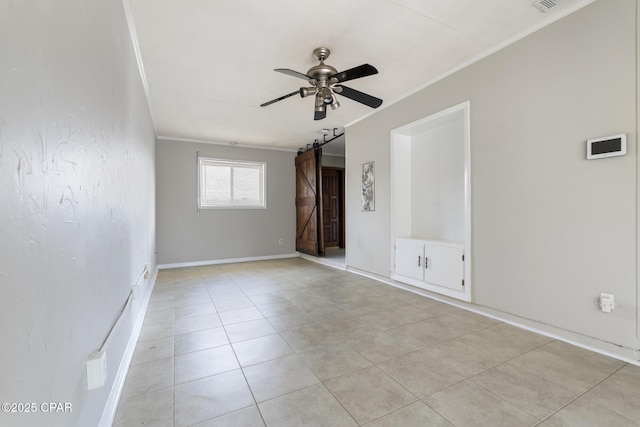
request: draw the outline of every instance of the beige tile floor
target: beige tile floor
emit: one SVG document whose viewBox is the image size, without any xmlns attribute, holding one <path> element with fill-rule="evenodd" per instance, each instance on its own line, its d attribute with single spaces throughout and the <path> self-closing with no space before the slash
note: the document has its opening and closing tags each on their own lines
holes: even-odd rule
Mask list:
<svg viewBox="0 0 640 427">
<path fill-rule="evenodd" d="M 118 427 L 144 426 L 278 426 L 511 426 L 640 426 L 640 368 L 438 302 L 363 277 L 300 259 L 268 261 L 160 271 L 121 398 L 114 425 Z"/>
</svg>

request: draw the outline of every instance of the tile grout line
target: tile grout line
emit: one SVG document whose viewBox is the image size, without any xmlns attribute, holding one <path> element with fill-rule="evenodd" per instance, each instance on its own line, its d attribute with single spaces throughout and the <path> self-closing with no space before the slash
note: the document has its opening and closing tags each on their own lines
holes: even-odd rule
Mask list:
<svg viewBox="0 0 640 427">
<path fill-rule="evenodd" d="M 251 300 L 253 305 L 263 314 L 265 320 L 270 323 L 276 332 L 277 333 L 273 335 L 277 335 L 287 343 L 294 353 L 297 358 L 307 367 L 319 381 L 318 385 L 319 384 L 323 386 L 331 395 L 335 400 L 343 409 L 348 416 L 359 426 L 361 425 L 336 397 L 332 392 L 326 385 L 324 381 L 318 378 L 306 361 L 300 357 L 300 352 L 295 350 L 282 334 L 282 331 L 275 328 L 266 315 L 259 310 L 251 298 L 245 293 L 246 296 Z M 319 321 L 314 317 L 309 314 L 305 309 L 289 299 L 286 296 L 282 295 L 286 300 L 311 318 L 317 324 L 322 327 Z M 265 400 L 265 402 L 272 400 L 315 386 L 315 384 L 313 385 L 307 386 L 300 389 L 291 391 L 282 395 L 272 397 L 272 398 Z M 251 391 L 252 395 L 262 418 L 264 424 L 267 426 L 266 420 L 264 418 L 252 390 Z M 244 369 L 241 365 L 241 367 L 244 376 Z M 362 368 L 354 372 L 361 370 L 366 368 Z M 371 363 L 368 359 L 364 358 L 369 362 Z M 277 317 L 276 315 L 271 317 Z M 298 327 L 293 329 L 299 329 Z M 245 381 L 247 381 L 245 375 Z M 340 376 L 347 375 L 344 374 Z"/>
<path fill-rule="evenodd" d="M 175 427 L 176 421 L 175 416 L 176 418 L 176 402 L 175 397 L 176 399 L 175 387 L 176 383 L 175 374 L 176 370 L 175 365 L 175 358 L 176 354 L 175 349 L 175 322 L 176 318 L 175 311 L 175 276 L 172 284 L 174 300 L 173 302 L 172 315 L 172 329 L 173 335 L 172 333 L 173 353 L 173 374 L 172 399 L 172 425 Z"/>
<path fill-rule="evenodd" d="M 225 324 L 221 322 L 226 335 L 237 362 L 240 370 L 241 371 L 246 385 L 248 389 L 251 394 L 254 404 L 257 410 L 264 425 L 267 426 L 267 424 L 261 409 L 259 405 L 253 390 L 250 385 L 245 372 L 244 368 L 241 363 L 238 357 L 236 350 L 233 345 L 230 338 Z M 256 306 L 243 289 L 231 278 L 229 279 L 234 282 L 234 283 L 246 297 L 250 300 L 254 307 Z M 213 298 L 209 292 L 208 292 L 212 301 L 215 308 L 215 303 L 213 303 Z M 216 309 L 217 312 L 217 306 Z"/>
<path fill-rule="evenodd" d="M 405 387 L 377 366 L 377 364 L 370 360 L 355 349 L 347 340 L 341 339 L 338 343 L 332 345 L 344 344 L 351 350 L 370 363 L 370 365 L 351 372 L 345 373 L 333 378 L 326 380 L 320 380 L 320 384 L 328 391 L 335 400 L 358 426 L 366 424 L 374 420 L 367 421 L 363 424 L 359 423 L 326 384 L 326 382 L 365 370 L 371 367 L 374 367 L 417 399 L 395 410 L 385 414 L 378 418 L 384 417 L 409 405 L 422 400 Z M 326 330 L 333 335 L 333 333 L 322 326 L 319 320 L 312 316 L 303 308 L 294 302 L 289 300 L 293 304 L 309 316 L 317 323 Z M 304 359 L 300 358 L 301 361 L 313 372 L 312 368 Z M 333 303 L 332 304 L 340 308 L 339 304 Z M 302 352 L 294 351 L 298 355 Z M 373 312 L 377 312 L 380 310 L 376 310 Z M 284 336 L 282 338 L 286 340 Z M 327 348 L 325 346 L 321 348 Z"/>
<path fill-rule="evenodd" d="M 175 312 L 175 269 L 171 269 L 172 275 L 173 298 L 172 305 L 173 309 L 172 322 L 172 335 L 174 343 L 173 354 L 173 375 L 172 398 L 172 425 L 175 427 L 176 423 L 176 387 L 176 383 L 175 374 L 176 370 L 175 361 L 175 323 L 176 319 Z"/>
<path fill-rule="evenodd" d="M 345 343 L 348 347 L 354 351 L 370 363 L 371 363 L 371 366 L 375 366 L 379 371 L 381 369 L 373 362 L 364 356 L 355 349 L 349 344 L 346 341 L 342 340 L 341 342 Z M 225 328 L 224 329 L 230 344 L 234 352 L 234 354 L 239 365 L 242 370 L 244 376 L 244 370 L 238 358 L 237 359 L 237 354 L 234 349 L 225 327 Z M 388 378 L 390 378 L 397 384 L 399 385 L 417 399 L 410 403 L 414 403 L 418 401 L 420 401 L 420 399 L 391 377 Z M 251 301 L 253 306 L 256 307 L 255 303 L 251 300 L 248 294 L 234 281 L 234 282 L 247 298 Z M 310 315 L 306 310 L 287 298 L 288 302 L 289 301 L 297 307 L 306 314 Z M 284 337 L 280 331 L 277 331 L 277 335 L 278 335 L 287 342 L 286 338 Z M 257 402 L 250 387 L 249 388 L 257 407 Z M 211 295 L 209 291 L 208 293 L 212 302 L 213 303 L 215 308 L 215 304 Z M 324 381 L 320 381 L 321 384 L 330 392 L 330 390 L 325 386 Z M 312 316 L 311 317 L 316 323 L 320 322 L 319 320 Z M 336 401 L 346 410 L 342 405 L 339 400 L 338 401 L 336 397 Z M 304 364 L 308 366 L 304 360 L 300 359 Z M 264 318 L 268 321 L 269 321 L 267 317 L 263 314 Z M 248 382 L 245 374 L 245 380 L 246 381 L 248 386 Z M 378 312 L 381 310 L 375 310 L 372 312 Z M 298 354 L 300 353 L 294 350 L 294 353 Z M 418 349 L 414 349 L 414 351 L 420 350 Z M 351 415 L 347 410 L 347 412 L 351 417 Z M 386 377 L 387 376 L 389 375 L 385 373 Z M 289 394 L 288 392 L 284 395 Z M 263 418 L 263 423 L 264 421 L 264 417 L 261 418 Z M 262 416 L 262 413 L 260 412 L 261 416 Z M 222 326 L 224 327 L 224 323 Z M 331 393 L 332 395 L 333 397 L 333 393 Z M 339 307 L 338 305 L 335 306 Z M 384 371 L 380 371 L 383 372 L 384 374 Z M 207 290 L 208 292 L 208 287 Z M 216 311 L 217 313 L 217 308 Z M 258 409 L 259 411 L 259 406 Z"/>
<path fill-rule="evenodd" d="M 497 398 L 498 399 L 504 402 L 537 419 L 538 417 L 530 413 L 526 410 L 506 400 L 500 396 L 494 393 L 480 384 L 475 381 L 474 378 L 482 374 L 498 367 L 506 364 L 527 354 L 531 353 L 557 341 L 555 340 L 542 344 L 527 351 L 523 353 L 513 357 L 505 361 L 495 365 L 469 377 L 467 379 L 472 382 L 476 385 Z M 545 420 L 550 416 L 554 414 L 553 413 L 547 417 L 539 421 L 531 427 L 536 426 Z M 544 378 L 534 373 L 529 374 L 544 381 Z M 555 411 L 554 413 L 558 411 L 564 407 L 564 406 Z M 567 405 L 574 401 L 570 401 Z"/>
<path fill-rule="evenodd" d="M 232 344 L 224 324 L 220 318 L 218 310 L 214 302 L 214 299 L 210 292 L 199 266 L 197 268 L 198 273 L 203 283 L 215 312 L 220 320 L 223 330 L 228 341 L 228 344 L 232 351 L 236 360 L 238 367 L 241 371 L 246 385 L 250 392 L 255 405 L 258 410 L 263 421 L 262 415 L 257 406 L 257 402 L 249 385 L 235 350 Z M 243 408 L 239 408 L 233 411 L 222 414 L 206 420 L 199 421 L 198 423 L 214 420 L 225 415 L 250 407 L 250 405 Z M 234 371 L 235 369 L 222 372 L 205 377 L 204 378 L 207 378 L 226 373 Z M 197 381 L 203 379 L 199 378 L 188 382 Z M 212 347 L 214 348 L 221 347 L 224 345 Z M 190 353 L 197 352 L 197 350 Z"/>
<path fill-rule="evenodd" d="M 320 381 L 323 386 L 331 395 L 335 400 L 351 418 L 358 426 L 364 425 L 360 423 L 359 423 L 343 404 L 334 394 L 331 390 L 325 383 L 325 381 Z M 358 372 L 362 370 L 367 368 L 362 368 L 355 371 L 353 372 Z M 341 377 L 339 376 L 340 377 L 335 377 L 337 378 Z M 325 380 L 328 381 L 330 380 Z"/>
<path fill-rule="evenodd" d="M 419 397 L 409 390 L 395 379 L 380 368 L 377 363 L 371 360 L 354 348 L 353 345 L 348 342 L 350 340 L 341 340 L 340 342 L 346 346 L 368 362 L 370 363 L 370 365 L 351 372 L 345 373 L 329 380 L 321 380 L 320 383 L 333 397 L 353 420 L 356 424 L 361 425 L 344 406 L 325 383 L 328 381 L 343 377 L 369 368 L 374 367 L 395 383 L 413 396 L 415 400 L 403 406 L 378 417 L 379 418 L 386 416 L 419 401 L 428 406 L 438 414 L 448 421 L 450 421 L 444 416 L 431 407 Z M 304 308 L 287 298 L 287 300 L 313 319 L 317 323 L 322 327 L 321 321 L 310 314 Z M 363 314 L 369 314 L 378 313 L 386 310 L 382 309 L 376 309 L 368 313 Z M 278 331 L 276 332 L 287 342 L 286 338 Z M 312 368 L 301 358 L 302 362 L 310 369 Z M 332 302 L 335 307 L 342 308 L 339 304 Z M 494 325 L 480 329 L 483 330 L 496 326 Z M 421 349 L 417 348 L 413 348 L 412 351 L 420 351 Z M 299 356 L 300 352 L 294 350 L 294 352 Z M 267 317 L 265 315 L 265 320 L 269 321 Z M 386 360 L 379 362 L 380 364 Z M 379 331 L 384 333 L 384 330 Z M 366 423 L 373 421 L 375 420 L 371 420 Z M 446 313 L 442 315 L 443 317 Z M 284 394 L 289 394 L 294 392 Z"/>
<path fill-rule="evenodd" d="M 604 382 L 616 373 L 629 364 L 625 362 L 623 365 L 597 383 L 590 387 L 585 391 L 549 415 L 545 418 L 541 420 L 532 427 L 536 427 L 550 418 L 565 408 L 573 403 L 598 386 Z M 625 415 L 619 414 L 623 416 Z M 616 412 L 618 411 L 613 411 Z"/>
<path fill-rule="evenodd" d="M 380 368 L 379 365 L 398 356 L 375 363 L 355 349 L 352 343 L 354 339 L 345 339 L 339 336 L 341 343 L 367 361 L 371 365 L 366 367 L 360 368 L 355 371 L 342 374 L 336 377 L 325 380 L 320 380 L 311 368 L 308 362 L 303 359 L 300 355 L 306 351 L 310 351 L 316 348 L 303 351 L 296 351 L 282 334 L 290 329 L 280 330 L 274 328 L 276 335 L 286 342 L 298 359 L 314 374 L 321 384 L 339 404 L 342 409 L 359 425 L 361 426 L 325 384 L 331 380 L 345 376 L 368 368 L 373 366 L 417 399 L 383 415 L 375 419 L 383 418 L 404 408 L 416 402 L 420 401 L 444 419 L 450 422 L 447 417 L 434 409 L 424 399 L 434 394 L 459 384 L 467 379 L 472 383 L 488 391 L 497 398 L 506 403 L 535 418 L 535 416 L 515 405 L 496 395 L 477 382 L 478 376 L 493 369 L 507 364 L 525 355 L 533 352 L 556 342 L 558 340 L 553 340 L 530 349 L 520 354 L 511 357 L 503 361 L 470 376 L 464 376 L 464 378 L 439 390 L 420 398 L 404 386 L 392 376 Z M 300 294 L 302 299 L 295 299 L 296 302 L 304 301 L 304 292 L 309 292 L 309 295 L 321 295 L 322 287 L 315 283 L 320 279 L 307 282 L 301 279 L 299 280 L 285 279 L 284 275 L 278 274 L 274 276 L 268 276 L 273 280 L 290 282 L 297 285 L 295 289 L 291 288 L 286 289 L 291 291 L 288 298 L 278 290 L 267 292 L 280 295 L 287 301 L 299 309 L 306 315 L 311 317 L 314 323 L 325 329 L 332 335 L 334 335 L 333 329 L 329 330 L 325 325 L 329 321 L 327 316 L 330 312 L 320 313 L 316 313 L 319 317 L 311 316 L 308 311 L 301 307 L 290 299 L 292 295 L 297 298 Z M 246 298 L 251 302 L 251 306 L 259 311 L 263 319 L 273 327 L 273 323 L 269 319 L 260 309 L 249 293 L 259 291 L 259 287 L 254 287 L 251 282 L 252 278 L 250 275 L 236 275 L 231 272 L 224 272 L 220 271 L 220 275 L 231 281 L 243 295 Z M 175 297 L 178 290 L 176 283 L 185 280 L 190 280 L 188 275 L 177 280 L 174 273 L 171 283 L 174 298 L 173 303 L 173 330 L 172 339 L 174 344 L 173 359 L 173 374 L 172 397 L 173 406 L 172 410 L 173 420 L 173 425 L 176 425 L 176 381 L 175 326 L 176 319 L 175 306 Z M 625 363 L 616 369 L 594 385 L 590 386 L 584 391 L 544 418 L 532 425 L 537 426 L 544 422 L 586 395 L 592 391 L 628 365 L 630 363 Z M 266 421 L 259 407 L 254 394 L 247 379 L 244 368 L 241 364 L 228 332 L 227 327 L 224 323 L 220 322 L 226 337 L 229 345 L 234 353 L 234 356 L 253 399 L 253 403 L 257 409 L 263 423 L 266 425 Z M 219 319 L 219 313 L 212 294 L 204 277 L 204 272 L 198 268 L 198 273 L 201 281 L 204 285 L 215 311 Z M 265 400 L 265 402 L 271 400 L 297 392 L 316 385 L 311 385 L 295 390 L 289 391 L 281 395 Z M 351 318 L 357 318 L 367 314 L 373 314 L 387 311 L 383 308 L 378 308 L 370 312 L 350 317 Z M 499 325 L 494 325 L 485 327 L 473 332 L 467 332 L 466 336 L 472 335 L 478 332 L 493 328 Z M 215 419 L 231 413 L 236 412 L 245 408 L 241 408 L 222 414 L 210 419 Z M 331 304 L 344 310 L 335 300 L 330 300 Z M 442 342 L 437 344 L 438 345 L 463 337 L 459 336 Z M 322 348 L 338 345 L 336 342 L 330 344 L 321 346 Z M 530 374 L 540 379 L 545 379 L 535 373 Z M 415 348 L 411 351 L 421 351 L 425 348 Z M 331 277 L 326 279 L 328 282 L 332 282 L 335 278 Z M 379 329 L 383 333 L 392 328 Z M 233 279 L 241 279 L 241 285 Z M 362 424 L 366 424 L 375 420 L 371 420 Z M 211 272 L 210 276 L 215 273 L 216 275 L 219 273 Z M 238 322 L 243 324 L 248 321 Z M 339 276 L 334 280 L 340 280 Z M 252 296 L 262 295 L 258 293 Z M 274 361 L 282 357 L 276 357 Z M 259 280 L 257 276 L 254 279 Z M 614 411 L 621 415 L 618 411 Z M 294 327 L 293 330 L 298 329 Z"/>
</svg>

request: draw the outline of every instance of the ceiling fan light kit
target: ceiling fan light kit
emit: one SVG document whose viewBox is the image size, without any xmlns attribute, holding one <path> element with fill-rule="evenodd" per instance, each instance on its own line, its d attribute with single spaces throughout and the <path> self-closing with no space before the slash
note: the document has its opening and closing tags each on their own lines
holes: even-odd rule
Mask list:
<svg viewBox="0 0 640 427">
<path fill-rule="evenodd" d="M 320 120 L 326 118 L 326 105 L 330 105 L 333 111 L 341 106 L 335 94 L 340 94 L 355 101 L 373 108 L 379 107 L 384 102 L 380 99 L 340 84 L 346 81 L 357 79 L 378 73 L 377 69 L 369 64 L 365 64 L 340 72 L 333 67 L 324 63 L 330 54 L 330 50 L 324 46 L 314 49 L 313 54 L 321 63 L 312 67 L 305 74 L 289 69 L 274 69 L 274 71 L 307 80 L 311 87 L 301 87 L 299 90 L 269 101 L 259 106 L 264 107 L 298 94 L 303 98 L 311 95 L 315 96 L 314 120 Z"/>
</svg>

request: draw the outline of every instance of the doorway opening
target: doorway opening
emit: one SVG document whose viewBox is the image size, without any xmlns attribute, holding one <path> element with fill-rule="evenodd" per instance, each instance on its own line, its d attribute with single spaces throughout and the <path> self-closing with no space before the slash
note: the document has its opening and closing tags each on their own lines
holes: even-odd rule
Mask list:
<svg viewBox="0 0 640 427">
<path fill-rule="evenodd" d="M 346 266 L 345 251 L 345 172 L 344 168 L 330 167 L 322 167 L 322 216 L 323 222 L 322 227 L 324 247 L 324 258 L 326 262 L 332 265 Z"/>
<path fill-rule="evenodd" d="M 300 154 L 296 157 L 296 249 L 302 258 L 343 269 L 346 269 L 345 242 L 345 168 L 333 165 L 335 161 L 329 161 L 327 166 L 322 165 L 322 148 L 315 148 Z"/>
</svg>

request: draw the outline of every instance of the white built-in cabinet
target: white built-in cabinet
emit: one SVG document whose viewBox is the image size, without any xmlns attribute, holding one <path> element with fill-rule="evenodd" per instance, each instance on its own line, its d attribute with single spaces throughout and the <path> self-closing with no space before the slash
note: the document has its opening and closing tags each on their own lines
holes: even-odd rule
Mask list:
<svg viewBox="0 0 640 427">
<path fill-rule="evenodd" d="M 422 288 L 439 291 L 445 294 L 449 294 L 453 291 L 459 293 L 464 291 L 464 247 L 462 243 L 439 241 L 435 241 L 406 238 L 396 238 L 395 243 L 395 270 L 396 278 L 408 283 Z"/>
<path fill-rule="evenodd" d="M 392 186 L 392 279 L 417 287 L 467 301 L 471 301 L 470 212 L 469 101 L 395 129 L 391 132 Z"/>
</svg>

